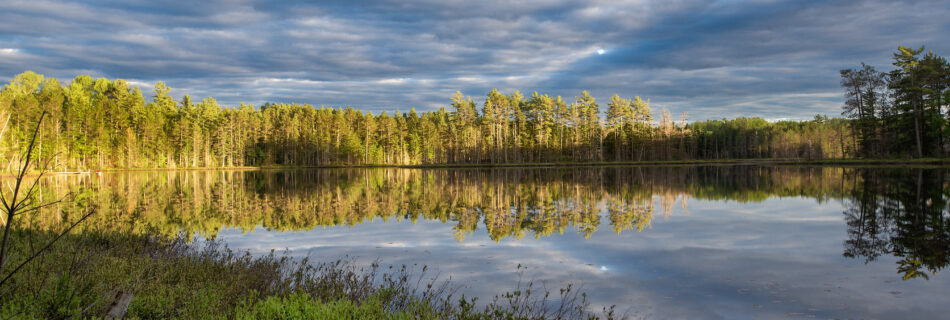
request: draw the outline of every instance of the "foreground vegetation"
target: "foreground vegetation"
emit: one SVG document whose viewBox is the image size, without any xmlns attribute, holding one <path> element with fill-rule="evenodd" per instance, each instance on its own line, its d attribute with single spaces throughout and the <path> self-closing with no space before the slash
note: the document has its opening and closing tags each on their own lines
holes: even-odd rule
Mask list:
<svg viewBox="0 0 950 320">
<path fill-rule="evenodd" d="M 123 80 L 96 79 L 82 74 L 63 86 L 58 80 L 29 72 L 18 75 L 0 91 L 0 149 L 21 150 L 41 113 L 49 116 L 40 133 L 39 155 L 55 155 L 51 167 L 56 171 L 85 170 L 91 168 L 164 168 L 284 165 L 289 166 L 447 164 L 682 160 L 753 158 L 839 159 L 844 158 L 946 157 L 949 143 L 947 103 L 950 99 L 950 68 L 943 57 L 901 47 L 894 59 L 895 70 L 885 74 L 867 66 L 842 71 L 842 83 L 847 100 L 843 113 L 851 119 L 816 116 L 814 120 L 769 122 L 759 117 L 688 122 L 685 114 L 680 117 L 651 109 L 649 100 L 613 95 L 605 105 L 585 91 L 570 99 L 533 92 L 529 97 L 515 91 L 507 95 L 492 89 L 480 105 L 458 92 L 448 107 L 429 112 L 387 113 L 374 114 L 350 108 L 331 108 L 297 104 L 220 106 L 212 97 L 197 101 L 186 95 L 176 101 L 167 85 L 156 82 L 153 96 L 146 100 L 140 89 Z M 15 156 L 0 153 L 0 166 L 16 162 Z"/>
<path fill-rule="evenodd" d="M 64 237 L 47 253 L 34 260 L 29 271 L 16 274 L 11 283 L 0 288 L 0 318 L 38 318 L 61 319 L 105 316 L 115 305 L 118 296 L 132 295 L 125 317 L 147 319 L 185 318 L 260 319 L 317 319 L 336 318 L 359 319 L 559 319 L 594 318 L 595 314 L 588 311 L 584 295 L 569 287 L 562 291 L 556 302 L 547 295 L 531 291 L 531 284 L 484 303 L 477 303 L 476 299 L 456 295 L 451 283 L 433 278 L 423 270 L 413 270 L 406 267 L 381 267 L 378 263 L 361 268 L 352 260 L 321 263 L 293 259 L 273 253 L 262 257 L 252 257 L 249 253 L 235 252 L 212 242 L 189 244 L 182 238 L 171 241 L 140 235 L 112 233 L 85 232 Z M 12 261 L 22 260 L 34 244 L 50 240 L 54 234 L 15 228 L 11 243 Z M 607 309 L 603 316 L 613 318 L 612 312 Z"/>
</svg>

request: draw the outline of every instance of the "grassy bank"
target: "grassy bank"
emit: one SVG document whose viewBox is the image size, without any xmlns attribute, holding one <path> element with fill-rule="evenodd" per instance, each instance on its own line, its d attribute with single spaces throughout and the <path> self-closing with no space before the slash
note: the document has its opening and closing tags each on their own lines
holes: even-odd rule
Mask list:
<svg viewBox="0 0 950 320">
<path fill-rule="evenodd" d="M 364 268 L 345 260 L 321 263 L 295 260 L 276 253 L 256 258 L 245 252 L 236 252 L 212 242 L 189 244 L 181 239 L 168 241 L 146 236 L 86 232 L 65 237 L 0 288 L 0 318 L 47 318 L 52 319 L 104 317 L 122 295 L 132 295 L 125 317 L 147 319 L 189 318 L 283 319 L 287 318 L 390 319 L 571 319 L 596 317 L 588 309 L 584 295 L 570 288 L 552 301 L 547 294 L 532 294 L 530 287 L 497 296 L 491 302 L 476 304 L 476 300 L 456 295 L 452 284 L 427 276 L 424 270 L 412 270 L 405 267 L 381 267 L 375 263 Z M 11 264 L 18 264 L 33 249 L 52 238 L 53 234 L 25 229 L 13 229 Z M 611 312 L 604 312 L 604 317 L 613 318 Z"/>
</svg>

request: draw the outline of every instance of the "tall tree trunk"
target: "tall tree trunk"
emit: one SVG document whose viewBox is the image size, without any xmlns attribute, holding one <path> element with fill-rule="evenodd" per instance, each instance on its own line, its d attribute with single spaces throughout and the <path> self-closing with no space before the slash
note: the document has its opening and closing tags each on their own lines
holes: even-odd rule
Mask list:
<svg viewBox="0 0 950 320">
<path fill-rule="evenodd" d="M 921 137 L 920 130 L 920 113 L 915 100 L 914 104 L 915 116 L 915 132 L 916 142 L 917 148 L 918 158 L 923 158 L 922 151 Z"/>
</svg>

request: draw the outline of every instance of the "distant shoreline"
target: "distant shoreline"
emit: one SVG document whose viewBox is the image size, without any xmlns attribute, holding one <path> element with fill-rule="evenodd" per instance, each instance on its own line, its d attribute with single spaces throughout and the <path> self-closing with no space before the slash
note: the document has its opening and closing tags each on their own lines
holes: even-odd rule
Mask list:
<svg viewBox="0 0 950 320">
<path fill-rule="evenodd" d="M 470 163 L 448 164 L 425 164 L 403 165 L 381 164 L 328 165 L 296 166 L 273 165 L 261 166 L 219 167 L 148 168 L 116 168 L 100 169 L 100 172 L 170 171 L 191 171 L 224 170 L 244 171 L 259 170 L 296 170 L 319 169 L 360 168 L 394 168 L 417 169 L 478 169 L 501 168 L 527 168 L 610 167 L 665 166 L 733 165 L 770 165 L 793 166 L 826 166 L 859 167 L 928 166 L 950 167 L 950 158 L 925 158 L 923 159 L 831 159 L 819 160 L 797 159 L 734 159 L 712 160 L 680 160 L 658 161 L 610 161 L 588 162 L 554 162 L 532 163 Z M 97 174 L 96 169 L 90 169 L 88 173 L 82 172 L 48 172 L 44 175 L 72 175 Z M 14 177 L 14 174 L 0 174 L 0 178 Z M 28 175 L 37 175 L 36 171 Z"/>
</svg>

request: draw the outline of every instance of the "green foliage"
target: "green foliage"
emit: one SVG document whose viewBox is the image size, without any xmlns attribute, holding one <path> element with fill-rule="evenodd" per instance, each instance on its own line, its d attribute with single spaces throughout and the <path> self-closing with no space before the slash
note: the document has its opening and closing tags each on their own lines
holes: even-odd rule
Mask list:
<svg viewBox="0 0 950 320">
<path fill-rule="evenodd" d="M 856 139 L 860 139 L 859 152 L 863 157 L 942 157 L 946 155 L 950 131 L 948 124 L 950 102 L 947 98 L 950 87 L 950 66 L 945 58 L 936 55 L 931 51 L 921 57 L 925 47 L 916 49 L 899 46 L 893 57 L 895 69 L 886 74 L 862 63 L 860 69 L 841 70 L 841 85 L 845 89 L 847 98 L 843 114 L 853 119 L 852 126 L 856 132 Z"/>
<path fill-rule="evenodd" d="M 323 319 L 385 319 L 389 320 L 430 319 L 438 319 L 435 312 L 430 306 L 422 304 L 412 304 L 408 309 L 391 312 L 385 306 L 379 294 L 371 296 L 357 303 L 349 300 L 336 300 L 324 302 L 317 301 L 305 293 L 296 293 L 285 297 L 269 297 L 262 301 L 255 303 L 250 306 L 244 305 L 239 307 L 236 311 L 236 319 Z"/>
<path fill-rule="evenodd" d="M 73 280 L 69 274 L 63 274 L 57 278 L 54 285 L 43 289 L 41 293 L 38 297 L 38 303 L 43 313 L 42 316 L 49 319 L 65 319 L 82 311 L 84 305 L 82 305 L 84 298 L 88 299 L 89 294 L 93 284 L 87 279 L 84 284 L 78 284 Z"/>
<path fill-rule="evenodd" d="M 497 90 L 489 91 L 480 110 L 472 99 L 457 92 L 451 99 L 450 108 L 428 112 L 388 113 L 373 114 L 349 108 L 330 108 L 296 104 L 220 106 L 212 97 L 197 101 L 186 95 L 176 102 L 171 88 L 161 82 L 155 83 L 154 94 L 148 102 L 139 89 L 125 81 L 79 76 L 64 87 L 55 80 L 29 71 L 15 77 L 0 93 L 0 122 L 10 117 L 9 127 L 0 138 L 0 149 L 16 149 L 25 145 L 27 127 L 45 110 L 51 119 L 43 126 L 38 152 L 53 156 L 53 171 L 82 171 L 99 168 L 168 168 L 266 166 L 275 165 L 296 166 L 456 164 L 660 160 L 758 158 L 800 158 L 817 159 L 854 157 L 859 147 L 849 121 L 840 120 L 773 123 L 758 119 L 740 119 L 686 124 L 685 113 L 680 122 L 664 111 L 655 122 L 648 102 L 638 97 L 629 99 L 613 96 L 604 115 L 594 97 L 584 90 L 571 104 L 560 98 L 534 92 L 528 99 L 517 91 L 507 95 Z M 0 154 L 0 163 L 9 163 L 14 154 Z M 932 116 L 928 123 L 938 123 Z"/>
</svg>

